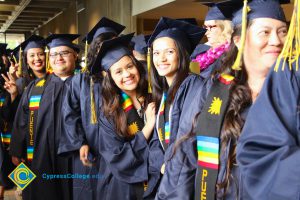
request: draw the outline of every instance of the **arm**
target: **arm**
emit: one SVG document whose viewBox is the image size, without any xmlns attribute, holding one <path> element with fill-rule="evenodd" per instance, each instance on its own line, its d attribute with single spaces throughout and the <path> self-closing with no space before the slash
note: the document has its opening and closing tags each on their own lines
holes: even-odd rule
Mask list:
<svg viewBox="0 0 300 200">
<path fill-rule="evenodd" d="M 10 153 L 13 157 L 22 158 L 26 158 L 26 135 L 28 132 L 28 120 L 29 104 L 28 106 L 29 101 L 29 97 L 31 89 L 34 84 L 30 84 L 26 90 L 24 92 L 21 98 L 15 117 L 12 132 L 10 147 Z"/>
<path fill-rule="evenodd" d="M 194 186 L 197 163 L 197 159 L 196 142 L 195 137 L 190 136 L 188 139 L 178 145 L 178 141 L 187 135 L 191 131 L 193 119 L 197 113 L 201 111 L 204 102 L 208 91 L 211 85 L 211 81 L 206 82 L 201 79 L 194 79 L 183 91 L 179 90 L 180 93 L 176 94 L 172 115 L 178 113 L 177 129 L 176 140 L 167 153 L 165 173 L 161 181 L 160 187 L 156 196 L 157 199 L 192 199 L 194 195 Z M 175 124 L 172 125 L 172 130 L 174 130 Z M 173 152 L 175 147 L 176 153 Z"/>
<path fill-rule="evenodd" d="M 63 101 L 62 114 L 62 128 L 63 130 L 61 135 L 58 153 L 65 153 L 74 151 L 80 149 L 82 145 L 86 144 L 85 136 L 85 132 L 82 124 L 80 100 L 81 96 L 81 90 L 90 88 L 81 88 L 81 84 L 83 77 L 82 75 L 78 75 L 72 78 L 71 84 L 67 88 L 66 95 Z M 89 98 L 88 96 L 81 98 Z M 89 111 L 84 111 L 87 112 Z"/>
<path fill-rule="evenodd" d="M 241 197 L 247 199 L 300 199 L 300 170 L 299 166 L 300 160 L 300 119 L 299 104 L 300 97 L 299 93 L 300 87 L 300 76 L 299 71 L 289 71 L 287 66 L 285 71 L 272 72 L 267 79 L 260 95 L 250 110 L 238 145 L 237 154 L 238 163 L 241 169 L 242 179 L 241 185 L 242 189 Z"/>
<path fill-rule="evenodd" d="M 142 132 L 138 132 L 132 140 L 128 140 L 119 136 L 116 132 L 113 124 L 108 121 L 104 115 L 101 115 L 100 118 L 99 149 L 99 153 L 105 160 L 109 168 L 114 176 L 118 179 L 127 183 L 137 183 L 145 181 L 148 179 L 148 166 L 147 162 L 148 156 L 149 151 L 147 141 Z"/>
</svg>

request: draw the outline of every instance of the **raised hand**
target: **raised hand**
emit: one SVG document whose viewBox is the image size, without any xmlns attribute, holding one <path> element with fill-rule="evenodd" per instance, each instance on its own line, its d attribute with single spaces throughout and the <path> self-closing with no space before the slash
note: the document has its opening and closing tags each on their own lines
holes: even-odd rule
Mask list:
<svg viewBox="0 0 300 200">
<path fill-rule="evenodd" d="M 13 100 L 17 97 L 18 93 L 18 90 L 16 84 L 16 79 L 8 72 L 7 71 L 7 76 L 6 76 L 3 74 L 0 75 L 4 78 L 5 81 L 4 86 L 5 90 L 10 93 L 11 97 L 11 101 L 15 101 Z"/>
</svg>

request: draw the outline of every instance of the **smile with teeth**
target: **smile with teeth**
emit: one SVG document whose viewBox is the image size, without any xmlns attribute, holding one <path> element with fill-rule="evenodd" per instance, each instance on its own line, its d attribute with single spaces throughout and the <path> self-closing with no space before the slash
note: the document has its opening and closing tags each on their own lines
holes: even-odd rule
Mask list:
<svg viewBox="0 0 300 200">
<path fill-rule="evenodd" d="M 131 78 L 125 81 L 122 82 L 126 85 L 130 85 L 134 83 L 134 78 Z"/>
<path fill-rule="evenodd" d="M 163 65 L 159 65 L 158 68 L 162 70 L 166 69 L 170 66 L 167 64 L 161 64 Z"/>
</svg>

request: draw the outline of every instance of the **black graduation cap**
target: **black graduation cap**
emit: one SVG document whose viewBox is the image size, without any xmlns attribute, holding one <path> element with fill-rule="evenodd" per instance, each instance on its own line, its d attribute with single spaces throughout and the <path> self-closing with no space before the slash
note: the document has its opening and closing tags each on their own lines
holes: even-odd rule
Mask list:
<svg viewBox="0 0 300 200">
<path fill-rule="evenodd" d="M 35 48 L 44 48 L 45 44 L 44 42 L 44 38 L 40 36 L 36 35 L 31 35 L 29 38 L 22 43 L 21 42 L 21 47 L 23 51 L 27 51 L 28 49 Z"/>
<path fill-rule="evenodd" d="M 285 4 L 290 2 L 290 0 L 253 0 L 249 3 L 248 4 L 248 8 L 249 6 L 250 10 L 247 14 L 247 21 L 252 20 L 258 18 L 270 18 L 275 19 L 286 22 L 286 20 L 284 12 L 280 4 Z M 235 13 L 232 21 L 233 21 L 234 26 L 238 25 L 242 23 L 242 8 Z"/>
<path fill-rule="evenodd" d="M 7 44 L 5 43 L 0 43 L 0 55 L 6 55 L 6 50 Z"/>
<path fill-rule="evenodd" d="M 175 40 L 183 45 L 188 52 L 191 53 L 196 46 L 204 35 L 206 31 L 206 30 L 198 26 L 193 25 L 185 22 L 164 17 L 161 17 L 153 32 L 150 37 L 148 41 L 148 46 L 151 46 L 154 40 L 161 37 L 169 37 Z"/>
<path fill-rule="evenodd" d="M 133 43 L 132 45 L 134 50 L 142 54 L 147 54 L 147 37 L 145 35 L 141 34 L 140 35 L 134 36 L 131 41 Z M 149 36 L 148 37 L 149 39 Z"/>
<path fill-rule="evenodd" d="M 216 3 L 206 2 L 208 3 L 201 3 L 203 4 L 209 7 L 210 7 L 210 9 L 207 14 L 205 18 L 205 21 L 214 20 L 231 20 L 234 12 L 243 6 L 243 1 L 241 0 L 226 0 L 228 1 L 223 1 Z"/>
<path fill-rule="evenodd" d="M 90 44 L 94 38 L 95 38 L 101 34 L 109 32 L 114 33 L 117 35 L 119 35 L 126 27 L 120 24 L 105 17 L 102 17 L 99 21 L 86 36 L 82 41 L 85 42 L 87 39 L 88 44 Z"/>
<path fill-rule="evenodd" d="M 194 18 L 178 18 L 175 20 L 178 20 L 186 22 L 196 26 L 198 25 L 197 20 Z"/>
<path fill-rule="evenodd" d="M 93 74 L 97 73 L 102 69 L 106 71 L 108 71 L 111 66 L 116 62 L 126 55 L 132 55 L 132 53 L 128 48 L 128 46 L 134 34 L 135 33 L 131 33 L 131 34 L 124 35 L 113 39 L 107 40 L 103 42 L 97 55 L 96 59 L 91 68 L 91 73 Z"/>
<path fill-rule="evenodd" d="M 71 42 L 76 39 L 81 35 L 77 34 L 50 34 L 45 40 L 45 41 L 49 47 L 50 48 L 52 48 L 60 46 L 67 46 L 73 49 L 78 53 L 80 50 L 79 46 Z"/>
</svg>

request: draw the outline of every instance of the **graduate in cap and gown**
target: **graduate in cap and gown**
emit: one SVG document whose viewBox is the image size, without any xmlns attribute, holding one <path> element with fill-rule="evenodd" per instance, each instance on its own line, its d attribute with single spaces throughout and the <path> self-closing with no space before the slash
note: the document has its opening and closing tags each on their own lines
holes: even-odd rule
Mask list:
<svg viewBox="0 0 300 200">
<path fill-rule="evenodd" d="M 143 199 L 144 191 L 147 187 L 148 173 L 148 157 L 149 153 L 148 142 L 153 132 L 155 121 L 155 105 L 153 102 L 149 103 L 148 88 L 147 81 L 145 77 L 146 73 L 141 63 L 136 60 L 128 48 L 129 43 L 132 38 L 133 34 L 129 34 L 103 42 L 96 59 L 97 65 L 91 69 L 91 73 L 96 73 L 100 70 L 104 70 L 103 74 L 104 76 L 101 93 L 102 99 L 99 121 L 98 149 L 100 156 L 99 166 L 100 165 L 99 173 L 101 177 L 98 182 L 98 199 L 108 200 L 113 199 L 136 200 Z M 102 68 L 99 68 L 100 64 Z"/>
<path fill-rule="evenodd" d="M 181 91 L 185 93 L 194 92 L 193 99 L 187 99 L 186 103 L 190 105 L 181 117 L 176 140 L 170 160 L 166 164 L 166 169 L 156 199 L 199 199 L 203 198 L 210 199 L 241 199 L 239 193 L 242 189 L 240 183 L 240 176 L 235 154 L 239 136 L 242 130 L 248 110 L 257 96 L 270 68 L 277 58 L 283 46 L 287 31 L 284 13 L 278 1 L 254 0 L 250 3 L 244 2 L 244 7 L 235 12 L 234 23 L 234 31 L 229 52 L 233 52 L 225 57 L 221 67 L 212 78 L 206 80 L 197 86 L 197 91 Z M 247 12 L 247 5 L 252 10 Z M 242 21 L 242 14 L 246 20 Z M 179 103 L 175 101 L 174 106 Z"/>
<path fill-rule="evenodd" d="M 73 155 L 73 169 L 74 173 L 89 174 L 98 174 L 99 163 L 98 154 L 98 141 L 99 125 L 98 121 L 101 99 L 101 87 L 102 75 L 99 70 L 95 73 L 91 73 L 91 68 L 102 68 L 99 64 L 94 62 L 103 41 L 117 37 L 126 27 L 107 18 L 103 17 L 99 21 L 86 36 L 83 40 L 86 44 L 90 44 L 88 51 L 86 46 L 87 59 L 86 66 L 82 73 L 74 76 L 66 92 L 66 99 L 65 97 L 62 118 L 64 131 L 61 137 L 59 151 L 60 154 Z M 97 179 L 87 179 L 85 180 L 77 179 L 73 181 L 73 190 L 74 196 L 78 199 L 96 199 L 97 187 Z"/>
<path fill-rule="evenodd" d="M 198 76 L 189 72 L 190 54 L 205 34 L 205 30 L 202 28 L 183 21 L 162 17 L 159 21 L 148 41 L 148 46 L 151 47 L 151 68 L 149 80 L 151 80 L 153 101 L 156 103 L 156 109 L 157 115 L 155 131 L 150 142 L 149 167 L 149 186 L 146 192 L 146 195 L 155 196 L 161 176 L 164 172 L 164 163 L 167 159 L 166 155 L 175 140 L 180 116 L 184 108 L 180 106 L 174 108 L 173 103 L 177 97 L 183 103 L 185 101 L 186 95 L 184 94 L 178 97 L 177 93 L 190 83 L 194 82 L 201 81 L 201 77 Z"/>
<path fill-rule="evenodd" d="M 10 95 L 10 104 L 9 108 L 13 119 L 17 109 L 20 99 L 24 90 L 30 82 L 37 78 L 43 78 L 46 74 L 46 59 L 44 38 L 36 35 L 32 35 L 17 47 L 20 51 L 19 58 L 19 63 L 14 63 L 17 62 L 15 57 L 10 59 L 11 65 L 8 74 L 1 74 L 5 81 L 4 87 Z"/>
<path fill-rule="evenodd" d="M 275 66 L 271 69 L 259 96 L 250 110 L 241 136 L 237 148 L 237 160 L 241 173 L 241 184 L 243 188 L 241 195 L 241 199 L 268 199 L 272 200 L 291 199 L 299 199 L 300 190 L 299 186 L 300 178 L 300 171 L 299 167 L 300 159 L 300 97 L 299 44 L 299 14 L 300 0 L 294 0 L 294 12 L 292 17 L 286 42 L 283 50 Z"/>
<path fill-rule="evenodd" d="M 25 161 L 25 163 L 37 177 L 22 191 L 22 196 L 24 200 L 55 199 L 59 199 L 63 200 L 72 199 L 72 185 L 70 179 L 57 179 L 47 180 L 43 174 L 60 174 L 65 175 L 72 172 L 70 160 L 57 155 L 61 132 L 61 117 L 62 105 L 67 85 L 70 83 L 75 67 L 75 62 L 78 56 L 79 50 L 78 46 L 71 42 L 80 36 L 77 34 L 52 34 L 45 39 L 49 47 L 49 60 L 53 73 L 31 82 L 27 87 L 22 96 L 15 118 L 11 140 L 10 152 L 14 159 L 20 161 Z"/>
<path fill-rule="evenodd" d="M 137 35 L 132 38 L 131 44 L 133 47 L 133 54 L 138 61 L 143 64 L 145 70 L 147 71 L 147 51 L 148 49 L 147 42 L 150 36 L 149 35 L 145 35 L 142 34 L 138 35 Z"/>
<path fill-rule="evenodd" d="M 14 168 L 14 166 L 12 162 L 11 157 L 9 154 L 9 148 L 11 136 L 11 131 L 13 119 L 13 117 L 9 111 L 10 99 L 10 95 L 3 87 L 3 85 L 0 85 L 0 140 L 0 193 L 0 199 L 3 200 L 4 198 L 4 193 L 6 189 L 10 189 L 14 186 L 13 182 L 8 178 L 8 176 Z"/>
<path fill-rule="evenodd" d="M 200 76 L 205 78 L 209 78 L 212 72 L 220 67 L 222 55 L 227 52 L 229 48 L 231 39 L 231 35 L 233 31 L 233 28 L 231 20 L 232 18 L 232 14 L 238 7 L 242 6 L 242 1 L 237 2 L 227 1 L 222 1 L 218 3 L 202 3 L 210 8 L 205 18 L 203 27 L 207 30 L 205 34 L 207 38 L 207 42 L 204 44 L 198 44 L 192 54 L 191 57 L 192 62 L 198 63 L 200 70 Z"/>
</svg>

